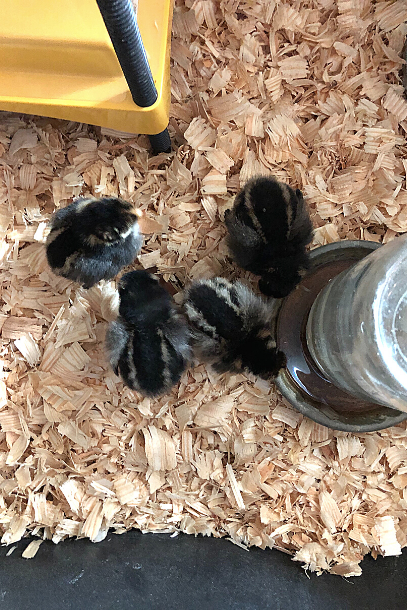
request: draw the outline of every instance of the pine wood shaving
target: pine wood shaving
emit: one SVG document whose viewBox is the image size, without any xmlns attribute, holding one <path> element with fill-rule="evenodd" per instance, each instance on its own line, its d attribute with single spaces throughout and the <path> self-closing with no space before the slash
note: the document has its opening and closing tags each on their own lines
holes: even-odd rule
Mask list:
<svg viewBox="0 0 407 610">
<path fill-rule="evenodd" d="M 399 122 L 405 120 L 407 116 L 407 101 L 393 89 L 391 87 L 386 94 L 383 101 L 383 107 L 394 115 Z"/>
<path fill-rule="evenodd" d="M 205 155 L 211 165 L 221 174 L 227 174 L 230 169 L 234 165 L 234 161 L 221 149 L 211 149 L 206 151 Z"/>
<path fill-rule="evenodd" d="M 106 324 L 117 316 L 117 281 L 105 282 L 86 292 L 48 269 L 43 245 L 51 212 L 81 195 L 128 197 L 143 213 L 139 223 L 146 242 L 133 268 L 153 269 L 165 280 L 179 303 L 181 289 L 189 280 L 220 275 L 254 281 L 231 264 L 224 241 L 223 215 L 241 185 L 253 175 L 271 173 L 305 193 L 315 225 L 314 247 L 343 239 L 369 239 L 384 243 L 407 231 L 406 151 L 407 107 L 399 77 L 407 14 L 404 0 L 378 2 L 313 0 L 309 3 L 252 1 L 176 0 L 173 25 L 171 130 L 175 144 L 173 154 L 153 157 L 146 151 L 147 137 L 45 118 L 0 113 L 0 263 L 1 267 L 0 458 L 3 479 L 0 488 L 0 527 L 2 544 L 13 544 L 32 531 L 58 543 L 69 536 L 103 540 L 109 529 L 121 533 L 129 528 L 222 536 L 243 547 L 281 548 L 311 570 L 349 577 L 361 575 L 361 559 L 366 553 L 394 555 L 407 545 L 405 510 L 407 482 L 407 424 L 373 434 L 339 434 L 305 418 L 283 402 L 274 387 L 243 375 L 216 375 L 198 362 L 169 394 L 153 401 L 127 389 L 108 367 L 103 348 Z"/>
<path fill-rule="evenodd" d="M 222 195 L 227 194 L 226 175 L 219 172 L 215 170 L 211 170 L 202 180 L 202 184 L 201 193 L 204 195 Z"/>
<path fill-rule="evenodd" d="M 380 28 L 385 32 L 392 30 L 407 20 L 407 8 L 402 0 L 398 0 L 395 2 L 382 2 L 377 5 L 375 12 L 375 17 Z"/>
<path fill-rule="evenodd" d="M 10 143 L 9 152 L 10 156 L 13 156 L 21 150 L 24 149 L 30 149 L 34 148 L 37 144 L 38 140 L 37 135 L 33 129 L 17 129 L 14 134 L 12 138 Z"/>
<path fill-rule="evenodd" d="M 195 117 L 192 121 L 187 129 L 184 133 L 184 136 L 188 143 L 193 149 L 198 150 L 212 146 L 216 139 L 216 131 L 208 125 L 204 119 Z"/>
<path fill-rule="evenodd" d="M 243 510 L 245 509 L 245 505 L 240 491 L 238 485 L 236 478 L 231 465 L 228 463 L 226 467 L 227 476 L 237 505 L 239 509 Z"/>
<path fill-rule="evenodd" d="M 143 234 L 152 234 L 157 233 L 159 234 L 167 232 L 168 226 L 168 221 L 167 217 L 162 217 L 152 218 L 144 216 L 139 220 L 140 230 Z"/>
<path fill-rule="evenodd" d="M 272 418 L 279 421 L 283 422 L 292 427 L 295 428 L 301 419 L 301 414 L 294 410 L 293 408 L 279 404 L 274 410 L 272 414 Z"/>
<path fill-rule="evenodd" d="M 10 450 L 7 455 L 5 462 L 6 466 L 12 466 L 16 465 L 24 453 L 27 448 L 29 444 L 29 438 L 26 437 L 25 434 L 22 434 L 16 438 L 12 444 Z"/>
<path fill-rule="evenodd" d="M 217 95 L 220 91 L 226 87 L 230 80 L 233 72 L 226 67 L 224 68 L 220 68 L 215 71 L 209 82 L 209 87 L 212 91 L 214 95 Z"/>
<path fill-rule="evenodd" d="M 83 534 L 88 537 L 91 541 L 95 542 L 99 535 L 100 534 L 103 520 L 103 509 L 101 501 L 97 501 L 94 505 L 92 509 L 89 513 L 86 519 L 82 529 Z"/>
<path fill-rule="evenodd" d="M 308 67 L 306 59 L 298 56 L 294 56 L 292 57 L 288 57 L 283 60 L 279 62 L 280 72 L 283 80 L 286 80 L 289 84 L 298 79 L 306 78 L 308 73 Z"/>
<path fill-rule="evenodd" d="M 198 426 L 210 429 L 215 429 L 227 423 L 233 407 L 234 401 L 233 396 L 227 396 L 218 399 L 212 402 L 208 402 L 200 407 L 194 419 L 194 423 Z"/>
<path fill-rule="evenodd" d="M 37 343 L 34 340 L 31 334 L 22 336 L 19 340 L 18 338 L 14 343 L 15 346 L 20 352 L 29 365 L 34 366 L 39 362 L 41 357 L 41 353 Z"/>
<path fill-rule="evenodd" d="M 29 544 L 23 552 L 22 557 L 26 559 L 31 559 L 35 556 L 38 551 L 41 544 L 42 544 L 43 540 L 35 540 L 30 543 Z"/>
<path fill-rule="evenodd" d="M 394 518 L 390 516 L 385 516 L 376 518 L 375 523 L 374 531 L 379 540 L 379 543 L 384 556 L 401 555 L 401 547 L 396 537 Z"/>
<path fill-rule="evenodd" d="M 151 425 L 147 428 L 142 430 L 145 440 L 145 450 L 148 463 L 153 471 L 170 470 L 176 468 L 177 463 L 174 443 L 170 436 L 163 430 Z"/>
<path fill-rule="evenodd" d="M 4 322 L 2 326 L 2 335 L 3 339 L 13 339 L 18 340 L 25 336 L 31 336 L 33 340 L 40 340 L 43 334 L 42 329 L 43 325 L 35 318 L 29 318 L 22 316 L 18 317 L 10 316 Z"/>
<path fill-rule="evenodd" d="M 341 519 L 341 515 L 337 505 L 335 501 L 329 493 L 324 491 L 319 494 L 319 502 L 320 506 L 321 518 L 324 524 L 329 530 L 331 534 L 335 533 L 338 525 Z"/>
</svg>

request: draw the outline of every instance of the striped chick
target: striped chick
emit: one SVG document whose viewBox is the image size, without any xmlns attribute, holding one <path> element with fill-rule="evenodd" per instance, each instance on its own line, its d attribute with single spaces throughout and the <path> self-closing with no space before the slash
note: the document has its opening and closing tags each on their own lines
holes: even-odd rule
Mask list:
<svg viewBox="0 0 407 610">
<path fill-rule="evenodd" d="M 273 379 L 285 363 L 285 355 L 276 348 L 276 343 L 272 331 L 273 314 L 265 301 L 246 286 L 239 281 L 232 283 L 222 277 L 196 281 L 184 292 L 184 309 L 191 328 L 191 342 L 193 350 L 197 357 L 210 364 L 219 374 L 226 371 L 237 372 L 248 372 L 266 379 Z"/>
<path fill-rule="evenodd" d="M 120 302 L 118 319 L 109 324 L 106 340 L 106 346 L 110 363 L 115 373 L 120 375 L 127 386 L 147 396 L 154 397 L 169 391 L 179 380 L 190 358 L 189 331 L 185 319 L 177 310 L 169 294 L 159 283 L 157 278 L 145 271 L 133 271 L 122 276 L 119 285 Z"/>
</svg>

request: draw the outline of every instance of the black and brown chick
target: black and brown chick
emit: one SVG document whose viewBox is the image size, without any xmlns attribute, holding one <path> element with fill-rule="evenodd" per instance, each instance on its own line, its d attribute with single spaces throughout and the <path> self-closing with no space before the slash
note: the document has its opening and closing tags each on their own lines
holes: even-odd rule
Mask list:
<svg viewBox="0 0 407 610">
<path fill-rule="evenodd" d="M 57 211 L 51 219 L 50 232 L 46 241 L 46 250 L 48 262 L 54 273 L 83 285 L 86 289 L 91 287 L 100 281 L 114 278 L 122 268 L 132 263 L 141 249 L 143 239 L 140 233 L 138 221 L 141 214 L 132 204 L 117 198 L 107 197 L 102 199 L 88 198 L 79 198 L 64 208 Z"/>
<path fill-rule="evenodd" d="M 191 328 L 191 344 L 195 355 L 203 361 L 209 363 L 218 372 L 248 372 L 267 380 L 274 378 L 285 364 L 285 355 L 277 349 L 272 330 L 273 314 L 265 301 L 246 286 L 238 281 L 232 283 L 222 277 L 195 281 L 185 290 L 183 302 L 184 310 Z"/>
<path fill-rule="evenodd" d="M 236 197 L 232 209 L 225 212 L 225 221 L 228 231 L 227 241 L 232 257 L 239 266 L 261 277 L 259 281 L 259 289 L 267 296 L 281 298 L 287 296 L 301 280 L 301 275 L 309 266 L 309 257 L 305 247 L 312 241 L 313 229 L 308 210 L 301 191 L 295 190 L 271 176 L 269 177 L 256 177 L 248 181 Z"/>
<path fill-rule="evenodd" d="M 109 325 L 106 338 L 106 346 L 110 364 L 115 373 L 121 376 L 127 386 L 147 396 L 154 397 L 169 391 L 179 380 L 186 367 L 191 355 L 189 343 L 189 330 L 186 320 L 178 311 L 169 293 L 159 283 L 158 278 L 148 272 L 140 270 L 127 273 L 120 279 L 118 290 L 120 301 L 118 318 Z"/>
</svg>

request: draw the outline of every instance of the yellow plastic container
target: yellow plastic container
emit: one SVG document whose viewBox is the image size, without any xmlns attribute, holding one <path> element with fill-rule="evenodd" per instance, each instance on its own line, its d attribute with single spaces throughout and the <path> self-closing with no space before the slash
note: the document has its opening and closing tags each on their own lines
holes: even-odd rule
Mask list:
<svg viewBox="0 0 407 610">
<path fill-rule="evenodd" d="M 134 103 L 95 0 L 0 0 L 0 109 L 41 115 L 93 124 L 133 133 L 158 134 L 168 126 L 170 95 L 169 62 L 173 0 L 138 0 L 137 20 L 158 94 L 157 100 L 152 107 L 141 108 Z"/>
</svg>

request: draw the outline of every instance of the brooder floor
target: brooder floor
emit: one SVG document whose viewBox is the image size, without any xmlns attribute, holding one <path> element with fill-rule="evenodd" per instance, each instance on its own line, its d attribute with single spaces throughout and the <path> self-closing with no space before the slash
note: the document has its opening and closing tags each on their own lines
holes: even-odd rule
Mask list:
<svg viewBox="0 0 407 610">
<path fill-rule="evenodd" d="M 43 537 L 59 542 L 69 535 L 102 540 L 110 527 L 118 533 L 130 529 L 224 536 L 240 545 L 281 548 L 314 571 L 328 570 L 339 575 L 359 575 L 365 553 L 396 555 L 407 542 L 407 433 L 405 424 L 377 433 L 358 435 L 335 432 L 307 420 L 283 402 L 273 387 L 245 376 L 216 376 L 200 364 L 187 372 L 172 393 L 152 402 L 125 388 L 106 365 L 102 341 L 111 312 L 112 283 L 86 291 L 52 275 L 46 263 L 42 241 L 51 212 L 80 194 L 117 195 L 137 202 L 148 216 L 146 241 L 138 266 L 156 269 L 178 294 L 187 280 L 219 274 L 255 280 L 232 265 L 225 248 L 223 214 L 242 183 L 255 173 L 271 173 L 304 191 L 312 210 L 315 232 L 314 246 L 341 239 L 390 240 L 407 229 L 406 154 L 407 108 L 399 78 L 407 17 L 405 1 L 348 0 L 269 1 L 261 0 L 181 0 L 176 3 L 173 26 L 171 129 L 178 152 L 151 158 L 147 139 L 84 125 L 36 117 L 0 114 L 0 225 L 1 238 L 0 525 L 3 543 L 12 544 L 30 531 L 40 536 L 27 553 L 33 555 Z"/>
</svg>

